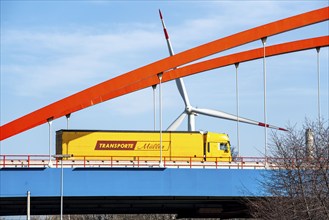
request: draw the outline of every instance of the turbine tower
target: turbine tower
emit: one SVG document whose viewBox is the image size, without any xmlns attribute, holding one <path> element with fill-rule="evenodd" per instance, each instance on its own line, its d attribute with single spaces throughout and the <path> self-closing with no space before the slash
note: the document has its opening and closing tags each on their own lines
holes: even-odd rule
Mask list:
<svg viewBox="0 0 329 220">
<path fill-rule="evenodd" d="M 228 120 L 237 121 L 245 123 L 264 127 L 268 127 L 273 129 L 287 131 L 286 129 L 267 124 L 244 118 L 235 116 L 231 114 L 216 110 L 208 109 L 197 108 L 192 106 L 190 102 L 184 82 L 182 78 L 179 78 L 175 80 L 180 94 L 185 104 L 185 108 L 181 115 L 166 129 L 172 131 L 177 129 L 183 121 L 187 114 L 188 118 L 188 131 L 195 131 L 195 117 L 197 114 L 209 116 Z M 170 39 L 164 21 L 162 14 L 159 8 L 159 13 L 163 28 L 165 37 L 167 44 L 170 57 L 174 55 L 174 53 Z"/>
</svg>

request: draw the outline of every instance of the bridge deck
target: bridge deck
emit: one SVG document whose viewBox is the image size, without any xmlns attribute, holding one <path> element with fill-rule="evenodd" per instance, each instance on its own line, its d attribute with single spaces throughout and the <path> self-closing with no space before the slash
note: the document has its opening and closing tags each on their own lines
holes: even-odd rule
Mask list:
<svg viewBox="0 0 329 220">
<path fill-rule="evenodd" d="M 248 216 L 244 198 L 258 196 L 262 196 L 261 190 L 258 185 L 258 181 L 266 170 L 256 169 L 185 169 L 149 168 L 64 168 L 64 213 L 132 213 L 154 212 L 163 213 L 179 213 L 185 216 L 189 214 L 196 216 L 207 214 L 213 216 L 226 216 L 230 213 L 236 213 L 232 216 Z M 61 168 L 44 168 L 0 168 L 0 193 L 1 197 L 0 208 L 0 215 L 24 214 L 26 210 L 26 192 L 31 191 L 31 214 L 44 214 L 59 213 L 60 197 Z"/>
</svg>

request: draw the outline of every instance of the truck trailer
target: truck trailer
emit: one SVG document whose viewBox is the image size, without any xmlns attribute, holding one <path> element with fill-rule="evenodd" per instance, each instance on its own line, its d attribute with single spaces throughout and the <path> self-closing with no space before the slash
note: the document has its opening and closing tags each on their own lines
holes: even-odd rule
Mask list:
<svg viewBox="0 0 329 220">
<path fill-rule="evenodd" d="M 73 156 L 69 159 L 77 160 L 81 159 L 94 160 L 104 160 L 108 159 L 115 160 L 159 160 L 160 154 L 160 134 L 162 142 L 162 153 L 163 160 L 176 160 L 189 158 L 194 161 L 223 161 L 228 162 L 232 160 L 229 138 L 227 134 L 208 132 L 162 131 L 164 132 L 154 131 L 117 131 L 95 130 L 60 130 L 56 132 L 56 154 L 68 154 Z"/>
</svg>

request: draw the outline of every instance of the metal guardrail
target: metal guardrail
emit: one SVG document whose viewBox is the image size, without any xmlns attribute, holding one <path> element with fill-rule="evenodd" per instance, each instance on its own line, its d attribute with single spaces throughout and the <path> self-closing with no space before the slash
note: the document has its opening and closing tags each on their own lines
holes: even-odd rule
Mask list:
<svg viewBox="0 0 329 220">
<path fill-rule="evenodd" d="M 163 157 L 162 164 L 160 164 L 159 158 L 143 156 L 144 157 L 110 156 L 95 157 L 87 156 L 75 156 L 72 158 L 62 160 L 58 158 L 54 158 L 54 156 L 49 157 L 49 155 L 0 155 L 0 168 L 60 168 L 61 164 L 65 168 L 144 168 L 190 168 L 213 169 L 252 169 L 279 168 L 276 165 L 266 161 L 265 157 L 237 157 L 229 162 L 222 162 L 226 158 L 214 157 L 205 159 L 202 157 Z"/>
</svg>

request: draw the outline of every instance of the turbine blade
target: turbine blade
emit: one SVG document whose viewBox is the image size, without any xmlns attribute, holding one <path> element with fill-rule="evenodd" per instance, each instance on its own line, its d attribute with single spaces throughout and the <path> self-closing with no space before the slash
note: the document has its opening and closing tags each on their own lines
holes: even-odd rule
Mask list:
<svg viewBox="0 0 329 220">
<path fill-rule="evenodd" d="M 164 21 L 162 14 L 160 9 L 159 8 L 159 13 L 163 28 L 165 37 L 167 43 L 169 54 L 170 56 L 174 55 L 174 52 L 172 47 L 171 42 L 169 38 L 169 37 Z"/>
<path fill-rule="evenodd" d="M 175 80 L 176 82 L 177 87 L 182 98 L 184 102 L 186 107 L 191 105 L 190 104 L 189 97 L 188 97 L 185 85 L 183 79 L 179 78 Z M 169 35 L 167 31 L 163 17 L 160 9 L 159 8 L 159 13 L 163 28 L 165 37 L 166 40 L 169 53 L 170 56 L 174 55 L 174 53 L 172 45 L 170 40 Z M 174 69 L 176 69 L 175 67 Z"/>
<path fill-rule="evenodd" d="M 185 111 L 167 128 L 167 131 L 173 131 L 177 130 L 177 129 L 183 121 L 186 115 Z"/>
<path fill-rule="evenodd" d="M 185 107 L 191 106 L 190 104 L 189 97 L 188 97 L 184 82 L 182 78 L 179 78 L 175 80 L 176 84 L 176 85 L 183 100 L 185 104 Z"/>
<path fill-rule="evenodd" d="M 202 109 L 192 108 L 192 112 L 209 116 L 225 119 L 229 120 L 242 122 L 245 123 L 259 126 L 266 127 L 273 129 L 285 131 L 289 131 L 283 128 L 259 122 L 253 120 L 240 117 L 238 117 L 234 115 L 220 111 L 207 109 Z"/>
</svg>

